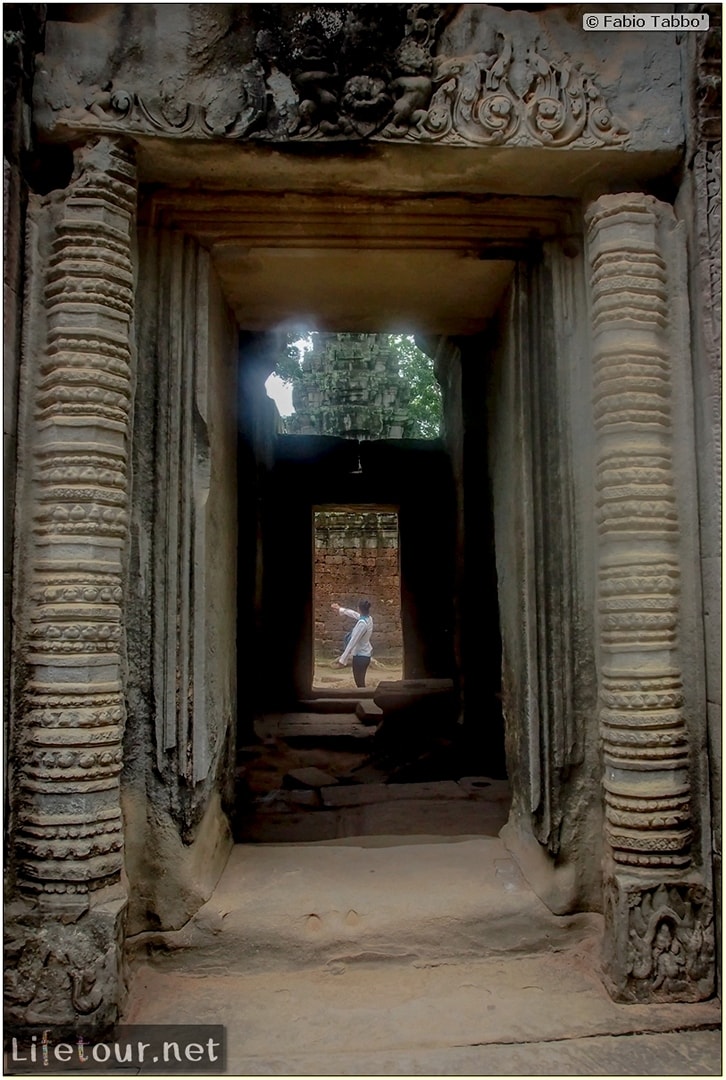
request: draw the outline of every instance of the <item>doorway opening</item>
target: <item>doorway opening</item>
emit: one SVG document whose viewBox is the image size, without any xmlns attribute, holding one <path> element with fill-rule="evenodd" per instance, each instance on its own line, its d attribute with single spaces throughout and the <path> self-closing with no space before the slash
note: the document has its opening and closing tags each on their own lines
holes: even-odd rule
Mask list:
<svg viewBox="0 0 726 1080">
<path fill-rule="evenodd" d="M 480 497 L 487 442 L 461 437 L 465 425 L 481 428 L 481 417 L 463 410 L 460 391 L 435 374 L 434 341 L 423 352 L 410 334 L 311 331 L 285 327 L 244 341 L 240 368 L 249 372 L 245 396 L 269 420 L 266 441 L 250 421 L 249 449 L 260 446 L 256 473 L 241 461 L 240 473 L 258 487 L 257 518 L 251 519 L 249 498 L 241 508 L 240 525 L 249 520 L 250 551 L 256 552 L 260 674 L 269 672 L 269 656 L 275 656 L 274 678 L 261 680 L 257 707 L 239 747 L 236 837 L 241 842 L 307 841 L 394 833 L 450 835 L 500 829 L 510 804 L 499 721 L 501 707 L 494 634 L 482 645 L 482 609 L 497 622 L 497 605 L 488 594 L 482 606 L 480 578 L 489 572 L 492 538 L 484 544 L 487 523 L 477 524 L 477 554 L 463 583 L 464 535 L 476 508 L 464 504 L 461 491 L 462 468 L 478 473 Z M 360 600 L 369 600 L 373 619 L 373 655 L 363 688 L 355 685 L 352 667 L 337 664 Z M 464 714 L 461 629 L 475 633 L 478 644 L 469 681 L 473 707 Z M 483 383 L 486 369 L 477 341 L 471 340 L 471 364 Z M 288 386 L 287 402 L 272 391 L 271 371 Z M 476 621 L 462 598 L 470 592 L 478 598 Z M 482 679 L 482 654 L 491 655 L 491 678 Z M 488 398 L 482 384 L 473 396 L 480 405 Z M 463 356 L 463 340 L 449 348 Z"/>
<path fill-rule="evenodd" d="M 314 538 L 313 608 L 314 612 L 313 690 L 330 690 L 353 687 L 352 665 L 341 666 L 338 661 L 345 652 L 361 599 L 370 603 L 374 629 L 372 641 L 373 651 L 365 684 L 374 689 L 381 680 L 399 680 L 403 678 L 403 639 L 402 634 L 398 515 L 397 508 L 334 507 L 316 507 L 313 514 Z M 342 607 L 348 613 L 340 615 L 334 604 Z"/>
</svg>

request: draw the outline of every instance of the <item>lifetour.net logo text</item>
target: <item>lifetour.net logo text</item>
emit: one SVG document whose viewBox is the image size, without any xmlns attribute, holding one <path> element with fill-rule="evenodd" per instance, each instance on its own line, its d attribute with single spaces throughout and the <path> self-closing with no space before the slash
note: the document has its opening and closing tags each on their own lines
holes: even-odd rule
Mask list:
<svg viewBox="0 0 726 1080">
<path fill-rule="evenodd" d="M 43 1027 L 4 1028 L 4 1075 L 82 1072 L 97 1074 L 124 1072 L 135 1070 L 142 1075 L 167 1074 L 185 1075 L 224 1074 L 226 1064 L 225 1028 L 220 1025 L 132 1025 L 115 1027 L 112 1032 L 102 1035 L 91 1030 Z"/>
</svg>

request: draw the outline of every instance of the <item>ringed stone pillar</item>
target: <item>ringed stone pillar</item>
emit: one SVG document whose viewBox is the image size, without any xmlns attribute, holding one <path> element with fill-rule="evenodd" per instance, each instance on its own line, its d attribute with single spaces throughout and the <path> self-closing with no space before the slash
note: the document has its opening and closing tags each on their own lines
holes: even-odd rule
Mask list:
<svg viewBox="0 0 726 1080">
<path fill-rule="evenodd" d="M 688 565 L 689 505 L 687 456 L 691 451 L 674 427 L 675 413 L 688 414 L 678 393 L 688 361 L 687 314 L 678 284 L 682 270 L 683 242 L 671 207 L 643 194 L 604 195 L 587 210 L 594 358 L 594 404 L 597 441 L 599 722 L 603 753 L 605 817 L 605 976 L 612 996 L 621 1001 L 699 1001 L 712 993 L 714 949 L 710 876 L 700 852 L 704 778 L 700 769 L 698 648 L 691 618 L 693 569 Z"/>
<path fill-rule="evenodd" d="M 31 200 L 28 236 L 29 304 L 24 336 L 22 404 L 24 444 L 20 449 L 19 528 L 15 625 L 11 779 L 13 860 L 17 900 L 11 907 L 9 994 L 12 1020 L 66 1023 L 80 1018 L 98 1025 L 115 1019 L 120 993 L 120 931 L 125 903 L 120 782 L 124 720 L 124 566 L 128 528 L 130 410 L 132 397 L 133 229 L 136 195 L 133 156 L 116 137 L 97 137 L 76 152 L 74 175 L 67 189 Z"/>
</svg>

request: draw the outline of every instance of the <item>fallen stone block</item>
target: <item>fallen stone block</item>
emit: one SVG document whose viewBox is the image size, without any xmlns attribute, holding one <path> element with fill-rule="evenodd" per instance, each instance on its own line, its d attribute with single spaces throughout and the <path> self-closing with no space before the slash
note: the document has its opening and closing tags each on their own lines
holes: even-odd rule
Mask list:
<svg viewBox="0 0 726 1080">
<path fill-rule="evenodd" d="M 454 703 L 454 685 L 452 679 L 413 679 L 394 682 L 380 682 L 373 699 L 375 704 L 381 708 L 385 714 L 398 709 L 408 709 L 414 706 L 441 705 L 444 701 Z"/>
<path fill-rule="evenodd" d="M 284 788 L 291 789 L 298 789 L 302 788 L 317 789 L 337 784 L 336 778 L 316 767 L 310 766 L 292 770 L 285 774 L 282 783 Z"/>
<path fill-rule="evenodd" d="M 371 700 L 358 701 L 355 712 L 358 718 L 364 725 L 377 725 L 383 715 L 383 711 Z"/>
<path fill-rule="evenodd" d="M 384 712 L 376 732 L 376 739 L 380 744 L 412 751 L 419 748 L 432 738 L 438 738 L 450 732 L 455 726 L 458 712 L 458 699 L 452 679 L 421 679 L 396 682 L 380 683 L 373 700 Z"/>
</svg>

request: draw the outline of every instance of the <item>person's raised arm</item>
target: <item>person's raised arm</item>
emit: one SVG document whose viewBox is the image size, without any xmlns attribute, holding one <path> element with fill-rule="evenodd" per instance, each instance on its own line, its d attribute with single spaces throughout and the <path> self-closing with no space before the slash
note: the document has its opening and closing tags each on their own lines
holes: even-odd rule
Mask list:
<svg viewBox="0 0 726 1080">
<path fill-rule="evenodd" d="M 358 620 L 360 617 L 360 612 L 345 608 L 335 603 L 331 603 L 331 608 L 340 614 Z"/>
</svg>

